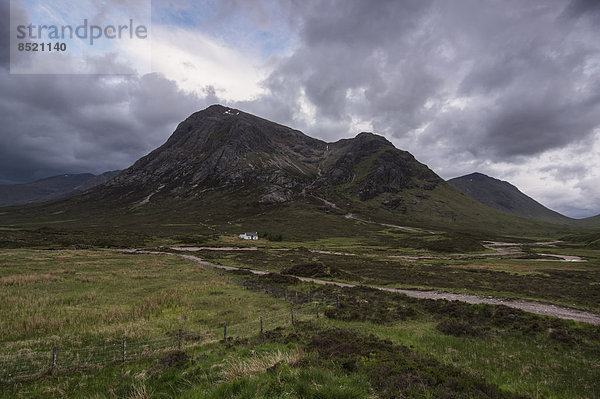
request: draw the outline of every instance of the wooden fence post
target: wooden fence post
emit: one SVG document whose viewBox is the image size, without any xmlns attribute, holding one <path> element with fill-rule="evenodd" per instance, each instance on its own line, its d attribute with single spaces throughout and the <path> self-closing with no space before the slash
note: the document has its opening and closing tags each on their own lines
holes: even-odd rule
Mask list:
<svg viewBox="0 0 600 399">
<path fill-rule="evenodd" d="M 125 362 L 126 362 L 127 356 L 127 343 L 126 338 L 123 338 L 122 345 L 122 361 Z"/>
<path fill-rule="evenodd" d="M 57 348 L 55 345 L 52 350 L 52 357 L 51 370 L 51 374 L 53 374 L 54 373 L 56 369 L 57 359 Z"/>
<path fill-rule="evenodd" d="M 263 319 L 261 315 L 260 320 L 260 333 L 262 336 L 263 332 Z"/>
<path fill-rule="evenodd" d="M 291 312 L 291 320 L 293 326 L 295 324 L 294 315 L 294 309 L 292 309 Z"/>
<path fill-rule="evenodd" d="M 227 324 L 225 321 L 223 325 L 224 331 L 224 340 L 226 343 L 227 337 Z"/>
<path fill-rule="evenodd" d="M 178 350 L 182 350 L 182 329 L 179 329 L 178 332 Z"/>
<path fill-rule="evenodd" d="M 316 305 L 316 317 L 318 320 L 319 316 L 319 302 L 317 302 Z"/>
</svg>

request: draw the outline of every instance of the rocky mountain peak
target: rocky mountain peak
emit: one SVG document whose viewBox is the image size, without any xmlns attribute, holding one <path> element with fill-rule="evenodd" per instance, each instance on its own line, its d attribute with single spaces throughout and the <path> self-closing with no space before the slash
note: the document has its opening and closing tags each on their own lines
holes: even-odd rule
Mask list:
<svg viewBox="0 0 600 399">
<path fill-rule="evenodd" d="M 463 178 L 475 180 L 488 180 L 486 179 L 499 180 L 479 172 L 473 172 L 473 173 L 463 176 Z"/>
<path fill-rule="evenodd" d="M 394 145 L 383 136 L 370 132 L 362 132 L 357 135 L 356 135 L 354 139 L 355 141 L 363 143 L 368 142 L 374 142 L 378 143 L 382 145 L 393 146 Z"/>
<path fill-rule="evenodd" d="M 363 132 L 351 139 L 344 139 L 334 143 L 328 143 L 308 136 L 299 131 L 230 107 L 216 104 L 191 115 L 178 125 L 175 131 L 164 145 L 139 160 L 110 184 L 114 187 L 131 187 L 130 192 L 141 198 L 164 195 L 190 197 L 206 191 L 225 188 L 244 189 L 255 191 L 259 202 L 286 202 L 308 191 L 317 191 L 326 187 L 343 186 L 349 195 L 356 195 L 361 200 L 368 200 L 387 192 L 396 194 L 405 189 L 420 187 L 434 187 L 442 180 L 425 166 L 416 161 L 409 153 L 397 149 L 385 138 L 373 133 Z"/>
</svg>

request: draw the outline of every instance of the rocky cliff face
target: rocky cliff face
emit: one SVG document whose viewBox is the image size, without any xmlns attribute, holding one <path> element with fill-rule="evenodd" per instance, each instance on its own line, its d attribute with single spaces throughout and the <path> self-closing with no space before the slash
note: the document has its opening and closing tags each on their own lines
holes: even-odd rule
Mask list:
<svg viewBox="0 0 600 399">
<path fill-rule="evenodd" d="M 111 183 L 111 187 L 130 186 L 145 193 L 149 190 L 171 192 L 178 195 L 185 195 L 203 190 L 235 185 L 260 184 L 266 196 L 278 190 L 284 192 L 300 191 L 315 175 L 317 162 L 324 154 L 326 143 L 309 137 L 300 132 L 240 111 L 218 105 L 214 105 L 204 110 L 193 114 L 180 124 L 165 144 L 139 160 Z M 270 195 L 275 200 L 279 195 Z"/>
<path fill-rule="evenodd" d="M 333 185 L 348 184 L 353 185 L 360 200 L 369 200 L 383 193 L 397 194 L 403 190 L 420 187 L 430 190 L 436 187 L 442 180 L 437 175 L 424 165 L 418 162 L 410 153 L 396 149 L 385 137 L 363 132 L 353 139 L 345 139 L 332 144 L 331 165 L 319 181 L 319 185 Z"/>
</svg>

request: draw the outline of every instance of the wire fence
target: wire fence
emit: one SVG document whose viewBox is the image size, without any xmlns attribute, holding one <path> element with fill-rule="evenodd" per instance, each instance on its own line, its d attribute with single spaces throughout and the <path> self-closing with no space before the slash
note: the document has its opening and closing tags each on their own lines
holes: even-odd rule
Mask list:
<svg viewBox="0 0 600 399">
<path fill-rule="evenodd" d="M 196 332 L 184 332 L 180 329 L 177 335 L 162 338 L 138 341 L 129 341 L 125 338 L 121 341 L 101 346 L 80 348 L 62 348 L 54 347 L 46 352 L 34 352 L 0 356 L 0 382 L 8 382 L 31 379 L 47 375 L 62 374 L 78 370 L 154 357 L 167 351 L 178 350 L 236 338 L 249 338 L 275 328 L 288 326 L 300 321 L 315 319 L 321 316 L 324 305 L 316 301 L 311 303 L 305 302 L 300 306 L 295 306 L 285 312 L 269 313 L 255 320 L 242 323 L 231 324 L 223 323 L 222 327 Z"/>
<path fill-rule="evenodd" d="M 321 291 L 312 291 L 304 292 L 288 290 L 274 285 L 273 286 L 265 285 L 258 286 L 250 284 L 246 281 L 242 281 L 241 285 L 250 290 L 257 292 L 262 292 L 277 298 L 283 299 L 294 304 L 299 305 L 310 303 L 319 303 L 326 306 L 335 306 L 339 307 L 339 303 L 340 299 L 339 295 L 334 295 Z"/>
</svg>

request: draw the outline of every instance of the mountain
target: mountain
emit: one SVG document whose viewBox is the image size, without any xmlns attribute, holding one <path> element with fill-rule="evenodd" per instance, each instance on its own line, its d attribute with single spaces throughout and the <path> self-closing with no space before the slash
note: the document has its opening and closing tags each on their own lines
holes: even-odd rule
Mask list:
<svg viewBox="0 0 600 399">
<path fill-rule="evenodd" d="M 523 193 L 516 187 L 508 182 L 496 179 L 480 173 L 473 173 L 465 176 L 455 178 L 448 180 L 448 184 L 456 188 L 471 198 L 494 209 L 510 213 L 517 216 L 544 221 L 552 223 L 565 224 L 572 222 L 572 219 L 558 213 L 549 209 Z"/>
<path fill-rule="evenodd" d="M 178 199 L 177 207 L 182 210 L 183 203 L 208 203 L 207 210 L 212 210 L 210 219 L 245 216 L 264 209 L 256 206 L 288 205 L 304 201 L 312 201 L 321 207 L 327 206 L 345 214 L 356 213 L 380 220 L 419 223 L 423 218 L 443 223 L 447 220 L 455 221 L 462 211 L 469 210 L 472 222 L 478 218 L 472 211 L 484 213 L 488 210 L 477 204 L 465 209 L 462 202 L 474 202 L 463 198 L 455 198 L 458 194 L 425 165 L 418 162 L 410 153 L 397 149 L 384 137 L 364 132 L 351 139 L 344 139 L 331 143 L 312 138 L 301 132 L 235 109 L 214 105 L 189 117 L 178 126 L 166 143 L 138 161 L 112 181 L 100 188 L 99 196 L 109 201 L 118 197 L 118 202 L 133 205 L 142 213 L 141 207 L 151 208 Z M 430 209 L 426 206 L 430 202 L 436 205 Z M 217 211 L 211 201 L 219 203 Z"/>
<path fill-rule="evenodd" d="M 354 138 L 328 143 L 305 135 L 301 132 L 245 113 L 220 106 L 212 106 L 205 110 L 194 114 L 181 123 L 165 144 L 141 159 L 104 187 L 128 192 L 119 198 L 142 204 L 163 197 L 189 198 L 203 192 L 229 188 L 244 188 L 253 191 L 251 197 L 264 204 L 285 203 L 303 196 L 327 192 L 331 187 L 363 202 L 384 193 L 393 194 L 405 189 L 433 189 L 444 181 L 407 152 L 398 150 L 383 137 L 370 133 L 361 133 Z"/>
<path fill-rule="evenodd" d="M 19 184 L 4 184 L 0 185 L 0 206 L 5 206 L 43 202 L 67 196 L 76 193 L 81 192 L 108 181 L 117 175 L 121 171 L 110 171 L 97 176 L 89 173 L 77 174 L 64 174 L 46 178 L 29 183 Z"/>
<path fill-rule="evenodd" d="M 235 186 L 251 186 L 261 189 L 261 202 L 285 202 L 316 177 L 318 163 L 325 153 L 327 144 L 322 141 L 309 137 L 298 131 L 239 111 L 216 105 L 193 114 L 180 124 L 165 144 L 139 160 L 115 179 L 108 186 L 115 189 L 128 187 L 127 199 L 142 200 L 148 196 L 159 197 L 164 194 L 188 197 L 206 189 L 212 190 Z"/>
<path fill-rule="evenodd" d="M 589 217 L 582 219 L 578 219 L 575 221 L 576 225 L 583 227 L 591 228 L 600 229 L 600 215 L 596 215 L 596 216 Z"/>
<path fill-rule="evenodd" d="M 73 189 L 76 192 L 82 192 L 105 183 L 111 180 L 117 176 L 122 170 L 114 170 L 112 171 L 105 172 L 99 175 L 94 175 L 90 178 L 84 181 Z"/>
<path fill-rule="evenodd" d="M 0 225 L 17 226 L 33 220 L 38 224 L 50 223 L 54 226 L 108 226 L 112 231 L 143 228 L 155 235 L 168 231 L 233 232 L 240 230 L 282 232 L 288 237 L 330 237 L 334 235 L 368 235 L 369 224 L 356 222 L 356 218 L 373 222 L 452 230 L 490 232 L 495 235 L 511 232 L 538 232 L 548 227 L 540 222 L 527 220 L 496 211 L 473 200 L 452 187 L 409 153 L 398 149 L 382 136 L 363 132 L 352 138 L 329 143 L 308 136 L 299 131 L 235 109 L 214 105 L 188 116 L 163 145 L 140 159 L 109 182 L 77 195 L 49 203 L 17 208 L 4 208 L 0 214 Z"/>
</svg>

